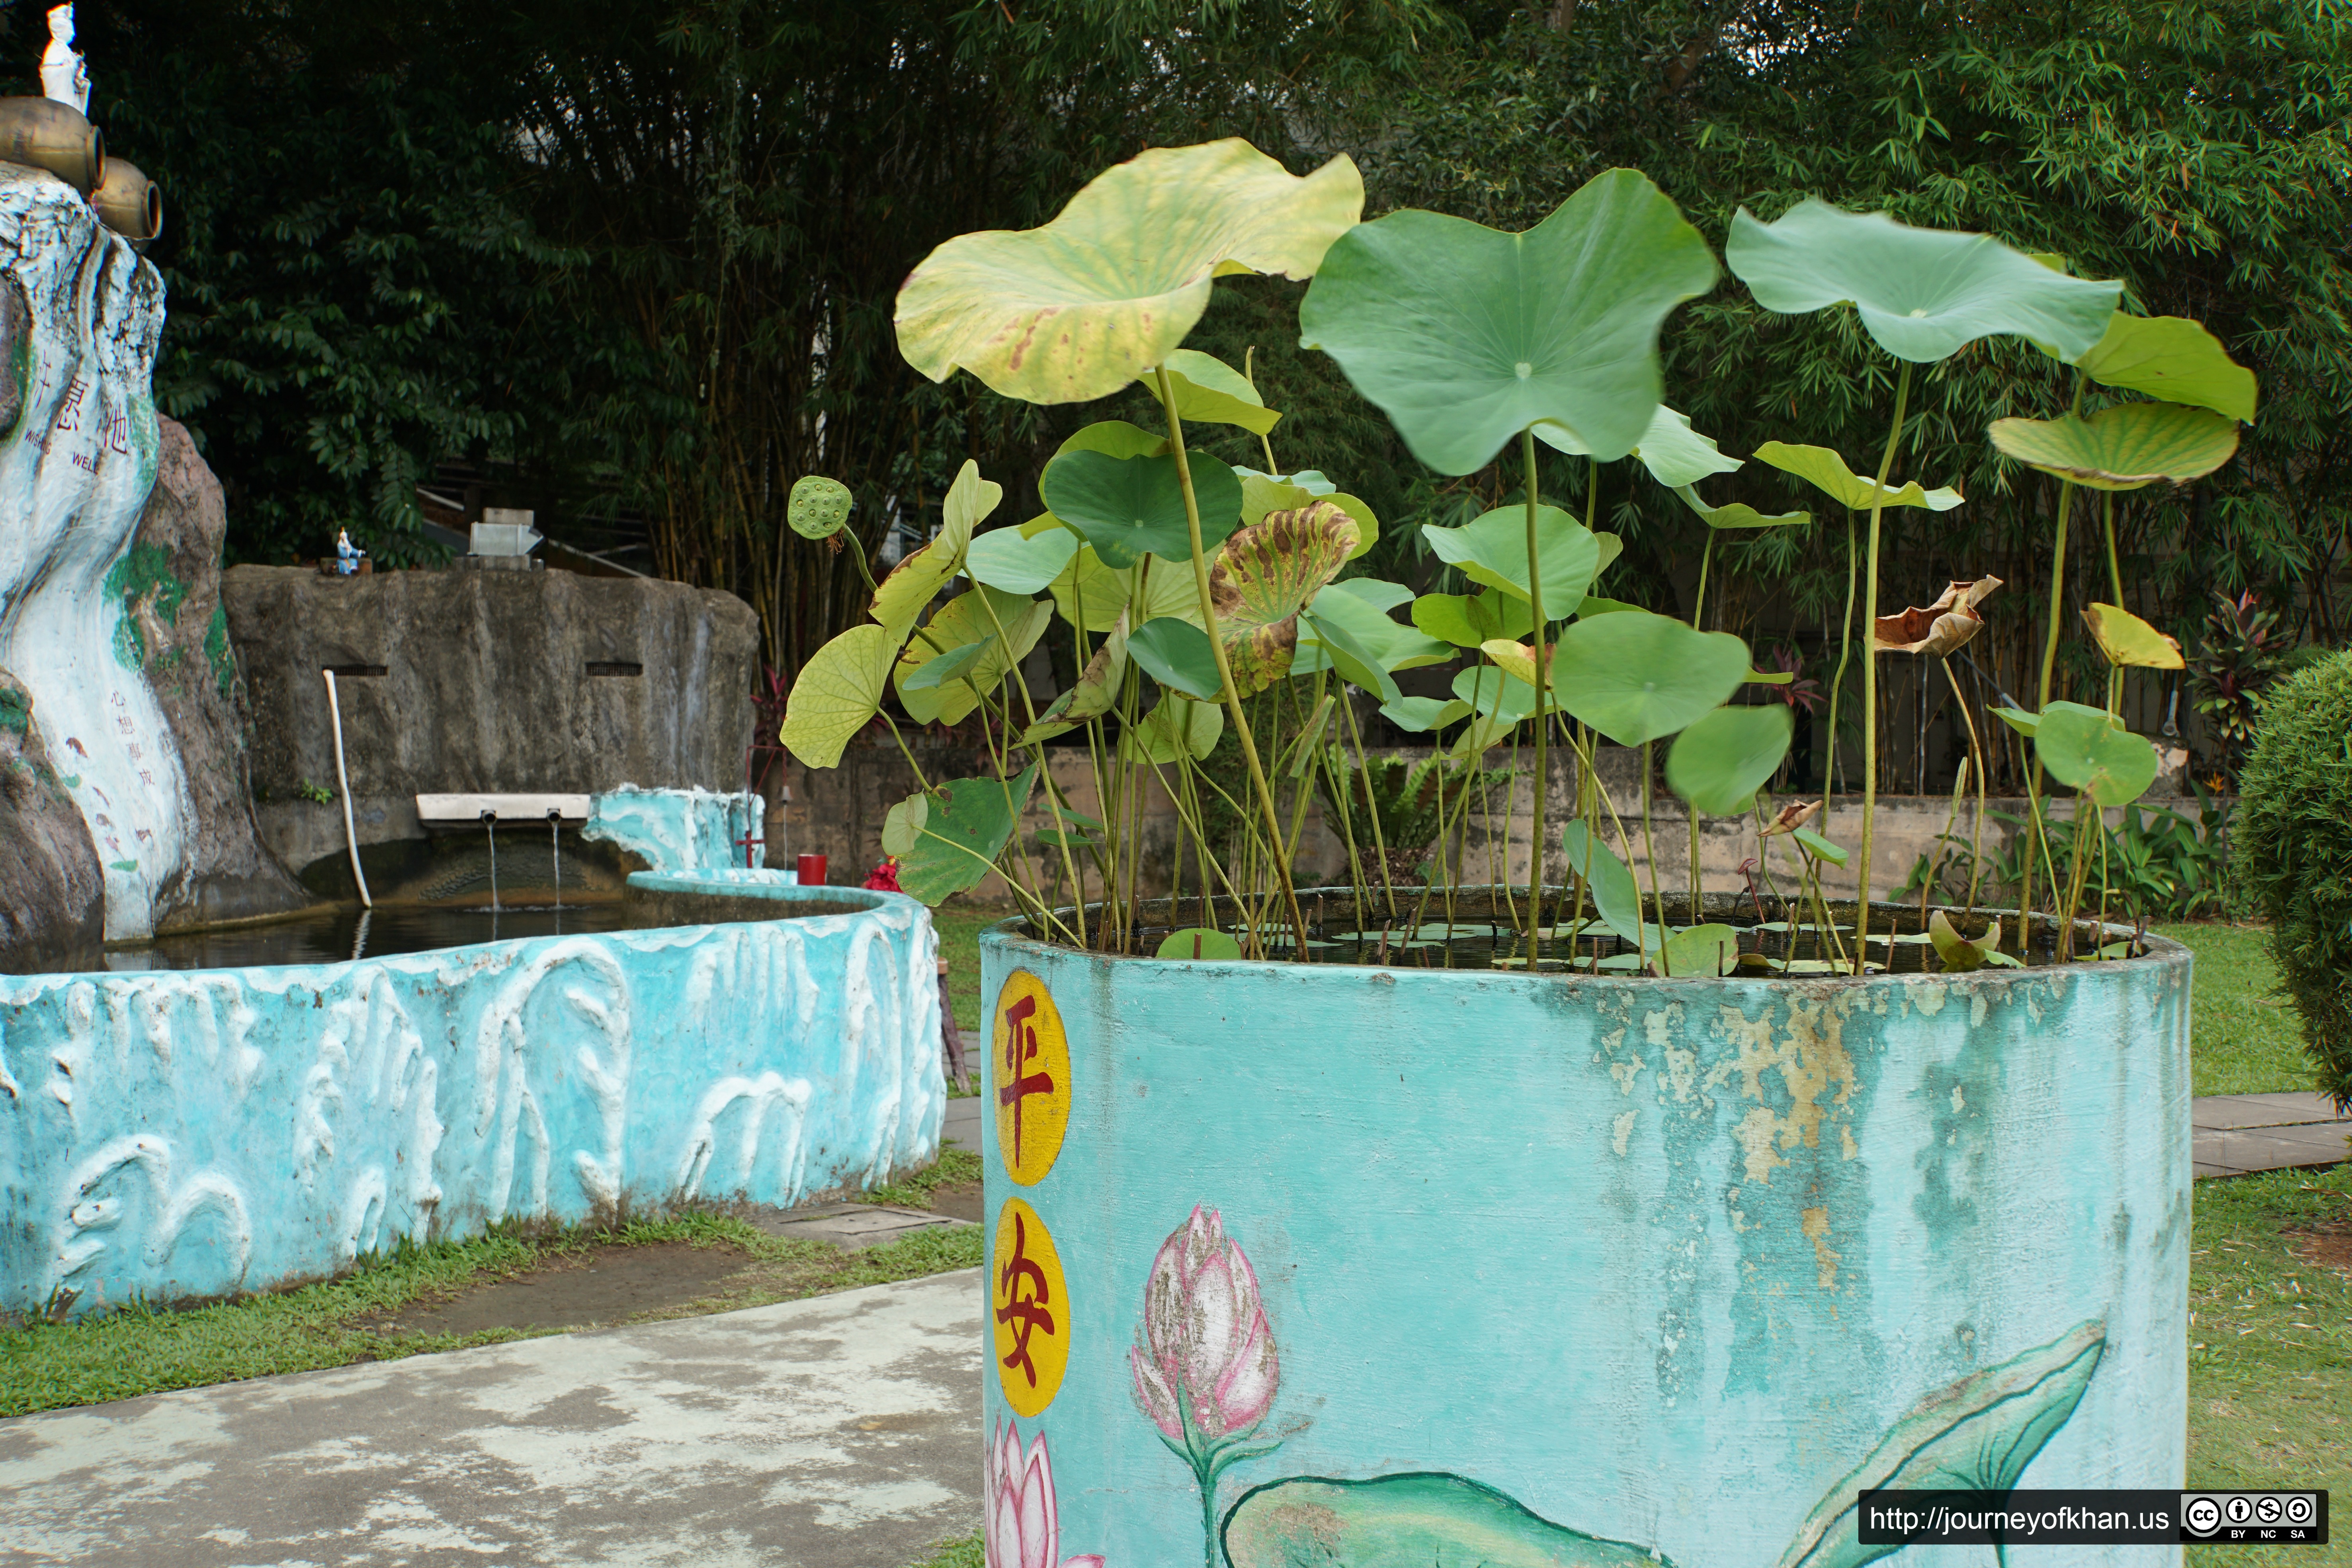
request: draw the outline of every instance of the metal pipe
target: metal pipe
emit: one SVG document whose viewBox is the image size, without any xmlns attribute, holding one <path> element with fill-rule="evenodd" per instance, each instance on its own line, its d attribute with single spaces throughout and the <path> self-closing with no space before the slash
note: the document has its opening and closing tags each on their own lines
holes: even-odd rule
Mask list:
<svg viewBox="0 0 2352 1568">
<path fill-rule="evenodd" d="M 331 668 L 321 669 L 330 700 L 331 718 L 339 784 L 350 862 L 364 910 L 373 908 L 373 900 L 362 869 L 352 808 L 335 675 Z"/>
<path fill-rule="evenodd" d="M 102 133 L 72 107 L 41 97 L 0 97 L 0 161 L 47 170 L 73 185 L 84 196 L 89 195 L 103 179 L 106 158 Z"/>
</svg>

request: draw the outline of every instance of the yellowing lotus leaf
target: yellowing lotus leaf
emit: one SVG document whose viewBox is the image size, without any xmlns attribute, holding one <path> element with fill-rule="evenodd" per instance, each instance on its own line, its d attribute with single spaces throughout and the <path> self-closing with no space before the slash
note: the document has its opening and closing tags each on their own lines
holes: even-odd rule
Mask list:
<svg viewBox="0 0 2352 1568">
<path fill-rule="evenodd" d="M 792 753 L 807 766 L 824 768 L 835 766 L 848 742 L 877 713 L 899 640 L 883 626 L 860 624 L 822 646 L 800 671 L 790 694 L 780 739 Z"/>
<path fill-rule="evenodd" d="M 1187 147 L 1149 150 L 1093 179 L 1050 223 L 1034 230 L 975 232 L 947 241 L 918 266 L 899 292 L 895 320 L 901 351 L 910 364 L 937 382 L 964 368 L 1002 395 L 1041 405 L 1085 401 L 1118 391 L 1177 350 L 1206 308 L 1214 277 L 1241 271 L 1311 278 L 1332 241 L 1357 223 L 1364 198 L 1360 175 L 1344 154 L 1301 178 L 1239 138 Z"/>
<path fill-rule="evenodd" d="M 1003 487 L 981 478 L 976 462 L 965 461 L 942 504 L 942 526 L 940 534 L 902 562 L 879 585 L 868 613 L 893 634 L 894 641 L 903 641 L 932 598 L 963 570 L 965 555 L 976 525 L 992 512 L 1003 498 Z"/>
<path fill-rule="evenodd" d="M 2252 371 L 2234 363 L 2218 339 L 2194 321 L 2173 317 L 2134 317 L 2116 312 L 2098 342 L 2075 363 L 2091 379 L 2105 385 L 2140 393 L 2168 403 L 2201 406 L 2246 424 L 2254 421 L 2258 384 Z"/>
<path fill-rule="evenodd" d="M 2083 616 L 2100 647 L 2113 665 L 2172 669 L 2185 668 L 2182 651 L 2178 641 L 2131 613 L 2111 605 L 2094 603 L 2085 607 Z"/>
<path fill-rule="evenodd" d="M 1757 447 L 1754 458 L 1806 480 L 1846 509 L 1867 511 L 1875 502 L 1883 507 L 1921 507 L 1940 512 L 1959 506 L 1964 499 L 1958 489 L 1948 486 L 1926 490 L 1916 480 L 1883 489 L 1874 480 L 1853 474 L 1841 455 L 1828 447 L 1773 441 Z"/>
<path fill-rule="evenodd" d="M 2234 454 L 2239 441 L 2237 422 L 2221 414 L 2170 403 L 2129 403 L 2108 407 L 2086 419 L 2069 414 L 2051 422 L 2011 417 L 1994 422 L 1988 431 L 1997 449 L 2029 466 L 2095 489 L 2127 491 L 2162 479 L 2177 484 L 2213 472 Z"/>
<path fill-rule="evenodd" d="M 959 723 L 981 704 L 981 693 L 995 689 L 1041 637 L 1052 616 L 1051 605 L 986 588 L 974 588 L 951 600 L 906 647 L 898 659 L 893 677 L 902 706 L 917 722 Z M 951 679 L 929 687 L 910 687 L 909 679 L 928 664 L 974 644 L 983 650 Z"/>
</svg>

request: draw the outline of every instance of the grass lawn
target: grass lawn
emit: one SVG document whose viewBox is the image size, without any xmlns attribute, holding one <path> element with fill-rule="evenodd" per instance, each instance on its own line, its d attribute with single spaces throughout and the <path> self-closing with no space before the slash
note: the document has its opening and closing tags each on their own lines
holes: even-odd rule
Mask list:
<svg viewBox="0 0 2352 1568">
<path fill-rule="evenodd" d="M 2303 1050 L 2298 1017 L 2284 994 L 2268 951 L 2266 934 L 2259 928 L 2210 923 L 2156 926 L 2156 933 L 2189 945 L 2196 958 L 2193 989 L 2192 1092 L 2197 1096 L 2306 1090 L 2313 1089 L 2313 1071 Z"/>
<path fill-rule="evenodd" d="M 1001 908 L 965 908 L 950 902 L 931 911 L 939 935 L 940 955 L 948 963 L 949 990 L 957 1026 L 964 1031 L 977 1030 L 981 1024 L 981 978 L 978 937 L 983 928 L 1009 917 L 1013 911 Z"/>
<path fill-rule="evenodd" d="M 738 1217 L 692 1214 L 607 1232 L 579 1228 L 532 1236 L 516 1232 L 414 1247 L 370 1259 L 343 1279 L 278 1293 L 179 1310 L 132 1309 L 79 1321 L 0 1329 L 0 1417 L 280 1373 L 307 1371 L 532 1337 L 562 1330 L 494 1329 L 467 1335 L 381 1332 L 365 1322 L 395 1310 L 449 1298 L 461 1290 L 529 1274 L 593 1248 L 678 1243 L 730 1251 L 740 1263 L 712 1293 L 629 1319 L 643 1321 L 747 1308 L 977 1266 L 983 1256 L 979 1226 L 924 1230 L 898 1241 L 852 1254 L 820 1241 L 771 1237 Z M 978 1158 L 952 1148 L 940 1163 L 865 1195 L 871 1201 L 923 1207 L 934 1187 L 978 1181 Z"/>
</svg>

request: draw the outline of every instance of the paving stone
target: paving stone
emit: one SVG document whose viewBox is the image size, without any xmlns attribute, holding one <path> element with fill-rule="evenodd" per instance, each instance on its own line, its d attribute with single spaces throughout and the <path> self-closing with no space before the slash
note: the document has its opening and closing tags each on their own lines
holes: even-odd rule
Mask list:
<svg viewBox="0 0 2352 1568">
<path fill-rule="evenodd" d="M 924 1210 L 849 1202 L 767 1212 L 748 1217 L 755 1227 L 773 1237 L 830 1241 L 852 1251 L 887 1243 L 925 1228 L 944 1228 L 966 1225 L 971 1222 Z"/>
<path fill-rule="evenodd" d="M 942 1142 L 955 1143 L 976 1153 L 981 1148 L 982 1099 L 974 1096 L 950 1099 L 943 1126 Z"/>
<path fill-rule="evenodd" d="M 2330 1097 L 2315 1093 L 2268 1093 L 2263 1094 L 2202 1097 L 2192 1101 L 2194 1125 L 2200 1130 L 2234 1130 L 2338 1121 L 2340 1118 Z"/>
<path fill-rule="evenodd" d="M 980 1527 L 982 1291 L 976 1269 L 772 1307 L 238 1383 L 0 1421 L 0 1563 L 240 1568 L 260 1564 L 414 1568 L 461 1563 L 674 1565 L 695 1568 L 896 1568 Z"/>
</svg>

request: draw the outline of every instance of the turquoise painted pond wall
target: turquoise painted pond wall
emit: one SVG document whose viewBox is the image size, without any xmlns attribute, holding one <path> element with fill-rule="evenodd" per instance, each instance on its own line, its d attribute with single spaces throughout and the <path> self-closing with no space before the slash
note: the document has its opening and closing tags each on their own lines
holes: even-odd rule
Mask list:
<svg viewBox="0 0 2352 1568">
<path fill-rule="evenodd" d="M 687 869 L 637 874 L 632 884 L 656 890 L 856 904 L 856 913 L 512 941 L 352 963 L 235 970 L 0 976 L 0 1311 L 33 1311 L 70 1294 L 74 1312 L 127 1301 L 226 1294 L 321 1277 L 404 1237 L 465 1237 L 505 1217 L 572 1221 L 705 1198 L 787 1205 L 817 1189 L 865 1185 L 935 1157 L 944 1108 L 934 931 L 921 904 L 896 894 L 785 886 L 772 871 Z"/>
<path fill-rule="evenodd" d="M 1234 1568 L 1307 1563 L 1668 1563 L 1692 1568 L 1830 1563 L 1853 1532 L 1851 1492 L 1864 1476 L 1932 1466 L 2033 1487 L 2177 1487 L 2184 1481 L 2189 1196 L 2189 953 L 2159 941 L 2147 959 L 2055 970 L 1814 982 L 1601 980 L 1101 958 L 1035 943 L 1001 925 L 982 936 L 991 1302 L 986 1384 L 991 1500 L 1052 1493 L 1050 1561 L 1095 1552 L 1119 1568 L 1210 1563 L 1202 1494 Z M 2068 1565 L 2179 1563 L 2178 1547 L 2067 1548 Z M 1909 1547 L 1901 1565 L 1990 1563 L 1990 1549 Z"/>
</svg>

